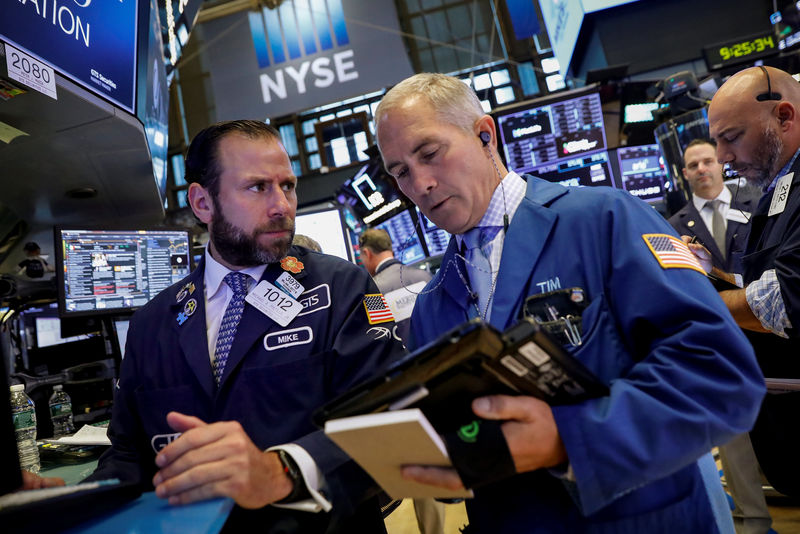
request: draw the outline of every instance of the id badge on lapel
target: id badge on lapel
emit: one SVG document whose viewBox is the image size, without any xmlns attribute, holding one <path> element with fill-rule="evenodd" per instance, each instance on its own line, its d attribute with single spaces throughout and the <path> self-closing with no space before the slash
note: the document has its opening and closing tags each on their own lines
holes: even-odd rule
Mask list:
<svg viewBox="0 0 800 534">
<path fill-rule="evenodd" d="M 519 316 L 532 318 L 563 345 L 581 346 L 582 342 L 582 314 L 588 304 L 588 300 L 582 288 L 572 287 L 530 296 L 526 298 Z"/>
</svg>

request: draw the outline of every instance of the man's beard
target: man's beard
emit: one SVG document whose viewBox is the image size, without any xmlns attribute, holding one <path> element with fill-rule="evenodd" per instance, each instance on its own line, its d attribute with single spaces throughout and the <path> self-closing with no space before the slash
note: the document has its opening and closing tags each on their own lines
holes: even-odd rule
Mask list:
<svg viewBox="0 0 800 534">
<path fill-rule="evenodd" d="M 782 139 L 772 127 L 767 126 L 760 142 L 754 152 L 753 157 L 753 163 L 745 166 L 744 176 L 751 182 L 762 187 L 769 185 L 774 178 L 778 170 L 777 166 L 784 148 Z M 738 171 L 737 165 L 735 163 L 730 166 Z M 753 173 L 751 176 L 749 172 Z"/>
<path fill-rule="evenodd" d="M 249 236 L 245 231 L 229 222 L 225 217 L 218 203 L 214 200 L 215 208 L 210 229 L 212 242 L 215 250 L 227 264 L 242 267 L 247 267 L 277 262 L 286 255 L 292 243 L 295 231 L 293 219 L 285 217 L 266 225 L 258 226 Z M 274 240 L 269 246 L 263 246 L 258 241 L 259 235 L 266 232 L 273 232 L 287 229 L 290 233 L 287 237 Z"/>
</svg>

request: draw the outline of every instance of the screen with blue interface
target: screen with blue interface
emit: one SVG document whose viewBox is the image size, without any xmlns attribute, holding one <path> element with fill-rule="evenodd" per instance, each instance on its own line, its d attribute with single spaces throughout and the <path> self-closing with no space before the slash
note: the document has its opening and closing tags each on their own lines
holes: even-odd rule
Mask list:
<svg viewBox="0 0 800 534">
<path fill-rule="evenodd" d="M 423 232 L 428 250 L 431 256 L 439 255 L 444 253 L 450 240 L 451 234 L 435 225 L 423 214 L 417 208 L 417 214 L 420 220 L 422 232 Z"/>
<path fill-rule="evenodd" d="M 56 228 L 56 268 L 59 298 L 59 311 L 62 316 L 110 313 L 141 307 L 163 290 L 187 276 L 190 271 L 190 241 L 188 232 L 184 230 L 136 230 L 132 231 L 92 230 L 77 230 Z"/>
<path fill-rule="evenodd" d="M 501 108 L 493 112 L 498 127 L 500 150 L 509 169 L 521 174 L 527 173 L 536 175 L 550 181 L 571 185 L 595 186 L 599 185 L 614 186 L 609 162 L 600 96 L 596 91 L 580 90 Z"/>
<path fill-rule="evenodd" d="M 387 231 L 392 241 L 392 246 L 395 257 L 404 264 L 410 264 L 425 258 L 424 252 L 415 228 L 415 224 L 409 211 L 405 210 L 381 223 L 375 227 Z"/>
<path fill-rule="evenodd" d="M 664 188 L 666 173 L 661 153 L 657 144 L 623 147 L 617 148 L 617 156 L 619 164 L 621 184 L 624 189 L 634 196 L 651 203 L 663 201 L 665 192 Z"/>
</svg>

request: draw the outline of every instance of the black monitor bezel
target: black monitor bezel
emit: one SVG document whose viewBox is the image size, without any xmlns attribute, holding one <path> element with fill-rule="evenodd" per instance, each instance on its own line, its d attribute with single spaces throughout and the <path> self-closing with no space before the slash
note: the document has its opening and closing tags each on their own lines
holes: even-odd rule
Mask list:
<svg viewBox="0 0 800 534">
<path fill-rule="evenodd" d="M 57 225 L 53 227 L 54 233 L 54 245 L 58 311 L 59 317 L 64 318 L 95 316 L 113 316 L 131 314 L 142 306 L 126 308 L 110 308 L 99 310 L 67 311 L 66 306 L 66 299 L 64 275 L 64 259 L 62 234 L 64 231 L 109 232 L 182 232 L 186 233 L 189 250 L 189 269 L 192 270 L 192 234 L 189 229 L 181 227 L 144 227 L 133 229 L 128 227 L 100 226 L 85 225 L 77 226 L 72 225 L 66 226 Z"/>
</svg>

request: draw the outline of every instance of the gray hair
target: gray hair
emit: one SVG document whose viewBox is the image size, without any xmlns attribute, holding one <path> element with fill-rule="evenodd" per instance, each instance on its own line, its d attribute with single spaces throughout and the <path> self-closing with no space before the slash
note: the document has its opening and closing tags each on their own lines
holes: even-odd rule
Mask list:
<svg viewBox="0 0 800 534">
<path fill-rule="evenodd" d="M 376 133 L 382 116 L 386 113 L 401 106 L 413 98 L 423 98 L 429 102 L 442 122 L 448 123 L 463 129 L 469 133 L 473 133 L 473 128 L 476 121 L 486 115 L 476 94 L 469 86 L 457 78 L 438 73 L 420 73 L 403 80 L 386 93 L 377 108 L 375 114 Z"/>
</svg>

